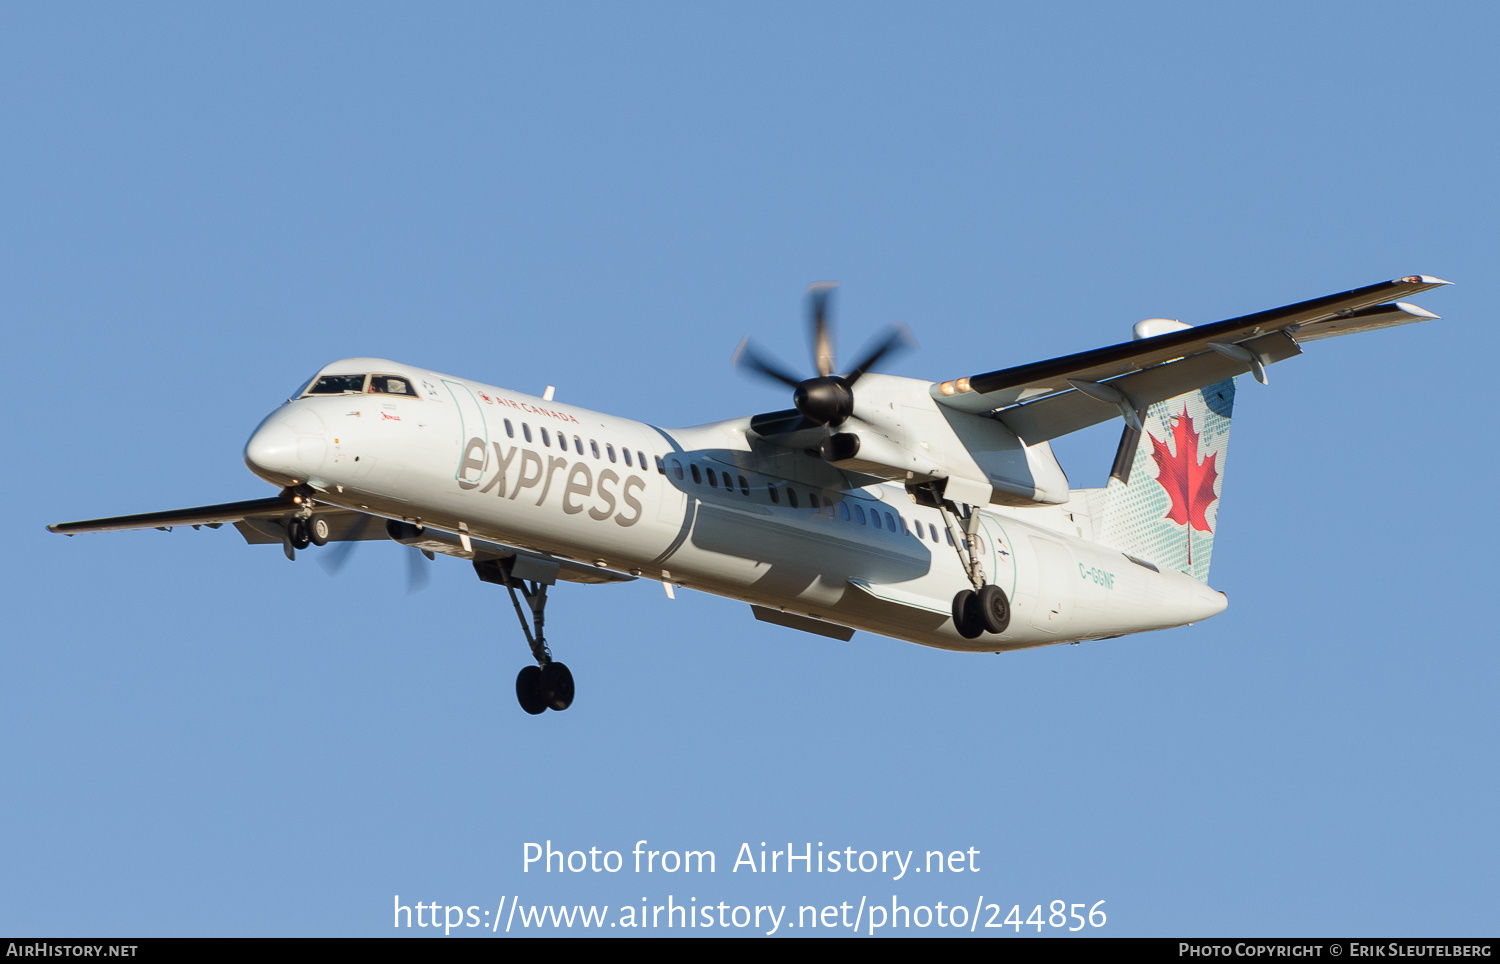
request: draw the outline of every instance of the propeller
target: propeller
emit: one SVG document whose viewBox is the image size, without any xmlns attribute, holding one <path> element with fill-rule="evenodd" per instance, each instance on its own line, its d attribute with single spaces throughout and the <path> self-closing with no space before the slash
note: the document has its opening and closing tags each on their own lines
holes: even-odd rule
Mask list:
<svg viewBox="0 0 1500 964">
<path fill-rule="evenodd" d="M 816 377 L 799 378 L 780 363 L 758 350 L 746 336 L 737 348 L 732 362 L 736 367 L 776 381 L 793 389 L 793 405 L 808 420 L 833 429 L 853 415 L 854 401 L 853 387 L 858 380 L 886 357 L 900 350 L 916 346 L 910 331 L 905 325 L 892 326 L 847 374 L 837 375 L 829 308 L 836 283 L 822 282 L 810 285 L 807 295 L 813 359 Z"/>
<path fill-rule="evenodd" d="M 360 518 L 354 522 L 349 531 L 347 541 L 342 541 L 318 554 L 318 561 L 330 576 L 337 576 L 347 564 L 355 548 L 365 537 L 367 531 L 377 517 L 361 514 Z M 407 595 L 413 594 L 425 588 L 430 581 L 430 571 L 421 559 L 424 555 L 430 560 L 434 558 L 430 553 L 413 548 L 407 555 Z"/>
</svg>

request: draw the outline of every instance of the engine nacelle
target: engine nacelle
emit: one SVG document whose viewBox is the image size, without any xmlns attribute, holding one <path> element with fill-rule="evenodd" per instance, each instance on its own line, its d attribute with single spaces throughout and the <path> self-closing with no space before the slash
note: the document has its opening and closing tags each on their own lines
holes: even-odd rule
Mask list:
<svg viewBox="0 0 1500 964">
<path fill-rule="evenodd" d="M 858 382 L 854 415 L 839 426 L 839 435 L 853 435 L 858 442 L 830 443 L 824 455 L 852 453 L 849 457 L 829 460 L 840 468 L 898 481 L 923 482 L 945 479 L 944 496 L 955 501 L 1012 505 L 1063 504 L 1069 500 L 1068 480 L 1047 442 L 1027 445 L 999 420 L 939 406 L 932 397 L 930 381 L 868 373 Z"/>
</svg>

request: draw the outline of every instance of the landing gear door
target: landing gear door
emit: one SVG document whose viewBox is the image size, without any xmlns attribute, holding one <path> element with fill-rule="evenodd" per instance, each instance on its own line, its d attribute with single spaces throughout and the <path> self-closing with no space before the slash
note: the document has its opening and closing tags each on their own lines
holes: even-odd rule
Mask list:
<svg viewBox="0 0 1500 964">
<path fill-rule="evenodd" d="M 487 462 L 489 445 L 486 420 L 478 401 L 470 390 L 461 383 L 443 378 L 443 383 L 455 403 L 457 411 L 457 461 L 455 477 L 463 487 L 470 487 L 479 483 Z"/>
</svg>

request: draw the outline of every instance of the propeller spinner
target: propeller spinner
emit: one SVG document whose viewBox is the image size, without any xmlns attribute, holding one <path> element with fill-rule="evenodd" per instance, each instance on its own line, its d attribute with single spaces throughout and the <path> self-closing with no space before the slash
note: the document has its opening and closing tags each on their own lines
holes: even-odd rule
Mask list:
<svg viewBox="0 0 1500 964">
<path fill-rule="evenodd" d="M 808 307 L 814 366 L 819 375 L 801 380 L 756 349 L 747 337 L 740 343 L 733 360 L 734 365 L 781 383 L 793 389 L 793 405 L 808 420 L 833 429 L 850 417 L 854 408 L 853 385 L 868 371 L 888 355 L 915 344 L 910 332 L 904 325 L 893 326 L 853 369 L 844 375 L 835 374 L 836 365 L 828 306 L 836 283 L 819 282 L 808 288 Z"/>
</svg>

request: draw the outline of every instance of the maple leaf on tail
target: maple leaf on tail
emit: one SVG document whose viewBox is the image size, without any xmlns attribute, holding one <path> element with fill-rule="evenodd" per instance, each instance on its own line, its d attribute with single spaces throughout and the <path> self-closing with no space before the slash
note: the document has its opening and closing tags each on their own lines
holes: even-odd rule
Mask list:
<svg viewBox="0 0 1500 964">
<path fill-rule="evenodd" d="M 1198 531 L 1213 532 L 1205 514 L 1207 509 L 1215 501 L 1214 484 L 1218 476 L 1215 465 L 1218 453 L 1210 454 L 1200 463 L 1197 456 L 1199 434 L 1193 431 L 1193 423 L 1184 405 L 1182 413 L 1175 418 L 1172 428 L 1175 456 L 1163 441 L 1150 435 L 1153 446 L 1152 456 L 1159 468 L 1158 481 L 1171 497 L 1171 508 L 1165 517 L 1179 524 L 1189 524 Z"/>
</svg>

